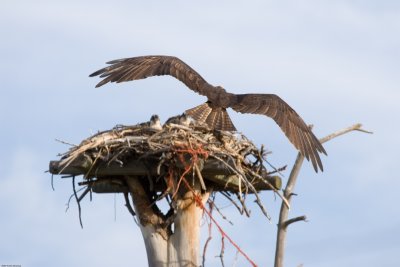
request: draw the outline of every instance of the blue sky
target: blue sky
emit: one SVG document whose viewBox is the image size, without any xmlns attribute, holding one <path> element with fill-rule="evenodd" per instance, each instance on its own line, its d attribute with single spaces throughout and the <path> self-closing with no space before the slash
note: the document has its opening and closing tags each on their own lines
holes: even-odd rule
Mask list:
<svg viewBox="0 0 400 267">
<path fill-rule="evenodd" d="M 309 163 L 304 164 L 296 189 L 298 196 L 292 202 L 291 217 L 306 214 L 310 222 L 293 224 L 289 229 L 286 258 L 287 266 L 325 267 L 338 266 L 399 266 L 400 243 L 399 180 L 398 170 L 400 78 L 400 5 L 398 1 L 218 1 L 203 1 L 195 4 L 182 1 L 157 2 L 121 1 L 4 1 L 0 10 L 0 49 L 1 59 L 0 120 L 1 124 L 0 181 L 0 264 L 19 264 L 26 266 L 144 266 L 148 263 L 139 229 L 124 207 L 122 196 L 94 195 L 94 202 L 83 201 L 84 230 L 80 229 L 75 203 L 65 214 L 65 204 L 71 192 L 71 180 L 55 178 L 55 192 L 51 190 L 49 174 L 45 173 L 49 161 L 68 148 L 56 142 L 56 138 L 76 143 L 98 130 L 108 129 L 118 123 L 133 124 L 147 120 L 154 113 L 159 114 L 162 121 L 206 100 L 186 89 L 184 85 L 170 77 L 162 77 L 94 89 L 97 79 L 87 75 L 103 66 L 106 61 L 118 58 L 154 54 L 176 55 L 193 67 L 212 84 L 223 86 L 233 93 L 277 93 L 302 115 L 306 122 L 314 124 L 314 132 L 320 137 L 357 122 L 363 123 L 365 129 L 373 131 L 373 136 L 354 132 L 325 144 L 329 157 L 323 157 L 325 172 L 316 175 Z M 226 231 L 259 266 L 271 266 L 273 262 L 276 226 L 280 202 L 267 192 L 262 197 L 273 218 L 271 224 L 262 216 L 256 206 L 251 204 L 252 218 L 245 218 L 219 200 L 224 213 L 233 221 L 234 227 L 221 221 Z M 263 144 L 273 152 L 269 161 L 278 166 L 293 164 L 296 152 L 272 120 L 259 116 L 237 114 L 230 112 L 236 127 L 256 143 Z M 220 235 L 215 231 L 207 260 L 208 266 L 217 266 L 220 242 Z M 231 267 L 235 257 L 235 250 L 227 244 L 226 263 Z M 246 266 L 246 261 L 239 257 L 237 266 Z"/>
</svg>

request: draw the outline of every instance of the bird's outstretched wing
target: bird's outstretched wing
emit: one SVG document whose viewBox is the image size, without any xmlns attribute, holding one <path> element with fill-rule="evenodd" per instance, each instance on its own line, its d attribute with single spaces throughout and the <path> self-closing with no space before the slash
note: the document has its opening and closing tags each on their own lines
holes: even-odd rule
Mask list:
<svg viewBox="0 0 400 267">
<path fill-rule="evenodd" d="M 180 59 L 170 56 L 140 56 L 142 57 L 137 57 L 114 60 L 106 63 L 111 65 L 101 69 L 91 74 L 90 77 L 100 75 L 100 78 L 105 78 L 95 86 L 98 87 L 110 82 L 115 82 L 120 83 L 120 82 L 144 79 L 148 77 L 154 76 L 169 75 L 174 77 L 184 83 L 188 87 L 194 91 L 202 95 L 207 95 L 208 90 L 213 88 L 213 86 L 207 83 L 205 79 L 201 77 L 198 73 Z"/>
<path fill-rule="evenodd" d="M 286 102 L 276 95 L 272 94 L 242 94 L 237 96 L 235 103 L 230 106 L 233 109 L 238 112 L 245 113 L 262 114 L 272 118 L 280 127 L 290 141 L 307 159 L 311 161 L 316 172 L 318 172 L 318 167 L 323 172 L 323 168 L 319 153 L 327 153 L 319 141 L 302 119 Z"/>
<path fill-rule="evenodd" d="M 319 141 L 297 113 L 285 102 L 277 96 L 272 94 L 253 94 L 235 95 L 228 93 L 222 88 L 212 86 L 194 70 L 189 66 L 178 58 L 170 56 L 144 56 L 114 60 L 106 63 L 111 65 L 91 74 L 90 77 L 100 75 L 103 80 L 96 85 L 97 88 L 109 82 L 120 82 L 143 79 L 153 76 L 169 75 L 174 77 L 182 82 L 192 90 L 202 95 L 207 96 L 208 100 L 213 103 L 213 107 L 202 105 L 187 111 L 188 114 L 197 118 L 204 119 L 206 123 L 214 125 L 217 128 L 226 128 L 231 131 L 235 129 L 226 112 L 225 108 L 230 107 L 239 112 L 246 113 L 262 114 L 271 117 L 280 127 L 293 144 L 307 159 L 311 161 L 315 170 L 323 169 L 319 153 L 327 154 Z"/>
</svg>

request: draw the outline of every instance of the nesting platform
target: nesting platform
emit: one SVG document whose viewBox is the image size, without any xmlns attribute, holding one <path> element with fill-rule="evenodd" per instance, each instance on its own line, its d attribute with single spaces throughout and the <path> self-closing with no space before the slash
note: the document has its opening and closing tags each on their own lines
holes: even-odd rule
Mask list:
<svg viewBox="0 0 400 267">
<path fill-rule="evenodd" d="M 157 192 L 166 192 L 175 190 L 183 176 L 198 180 L 202 190 L 224 191 L 235 193 L 254 193 L 264 190 L 279 190 L 281 186 L 281 177 L 271 175 L 263 165 L 266 154 L 263 148 L 259 149 L 242 134 L 210 130 L 206 127 L 197 125 L 183 125 L 171 123 L 164 124 L 161 128 L 152 127 L 150 123 L 143 123 L 132 126 L 117 126 L 110 130 L 100 132 L 84 140 L 78 146 L 72 146 L 67 152 L 60 154 L 61 160 L 51 161 L 49 167 L 50 173 L 57 175 L 72 176 L 83 175 L 84 180 L 78 184 L 90 187 L 93 192 L 102 193 L 129 192 L 125 180 L 129 176 L 141 177 L 148 185 L 149 190 Z"/>
</svg>

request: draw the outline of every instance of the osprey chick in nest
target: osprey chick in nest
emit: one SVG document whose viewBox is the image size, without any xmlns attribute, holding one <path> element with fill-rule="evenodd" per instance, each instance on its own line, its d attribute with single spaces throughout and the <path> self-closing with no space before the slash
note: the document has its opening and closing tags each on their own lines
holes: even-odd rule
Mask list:
<svg viewBox="0 0 400 267">
<path fill-rule="evenodd" d="M 165 123 L 166 124 L 172 124 L 170 123 L 181 125 L 188 127 L 192 122 L 192 120 L 190 116 L 185 113 L 183 113 L 183 114 L 172 117 L 168 119 Z"/>
<path fill-rule="evenodd" d="M 208 98 L 207 102 L 199 106 L 193 108 L 186 111 L 186 114 L 201 123 L 205 123 L 213 129 L 229 131 L 235 131 L 236 129 L 225 109 L 230 108 L 241 113 L 248 113 L 265 115 L 273 119 L 280 127 L 292 144 L 305 156 L 307 160 L 311 160 L 313 167 L 317 173 L 319 168 L 323 172 L 323 168 L 319 153 L 327 153 L 319 141 L 302 119 L 289 105 L 278 96 L 274 94 L 234 94 L 226 92 L 226 90 L 220 86 L 214 86 L 210 84 L 193 69 L 178 58 L 170 56 L 143 56 L 137 57 L 114 60 L 106 63 L 111 65 L 101 69 L 91 74 L 90 77 L 100 75 L 103 80 L 96 85 L 97 88 L 109 82 L 120 82 L 143 79 L 153 76 L 170 75 L 181 81 L 190 89 Z"/>
</svg>

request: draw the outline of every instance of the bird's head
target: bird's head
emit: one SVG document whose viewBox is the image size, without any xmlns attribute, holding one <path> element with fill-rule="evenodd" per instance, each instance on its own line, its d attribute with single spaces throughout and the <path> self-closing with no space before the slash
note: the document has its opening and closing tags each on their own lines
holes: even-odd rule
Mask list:
<svg viewBox="0 0 400 267">
<path fill-rule="evenodd" d="M 151 122 L 155 122 L 160 121 L 160 119 L 158 115 L 155 114 L 151 116 L 150 120 Z"/>
<path fill-rule="evenodd" d="M 185 113 L 183 113 L 179 118 L 180 124 L 185 126 L 189 126 L 193 121 L 193 120 L 190 116 Z"/>
<path fill-rule="evenodd" d="M 162 130 L 162 127 L 159 116 L 157 115 L 152 115 L 150 119 L 150 123 L 149 124 L 150 128 L 157 130 Z"/>
</svg>

